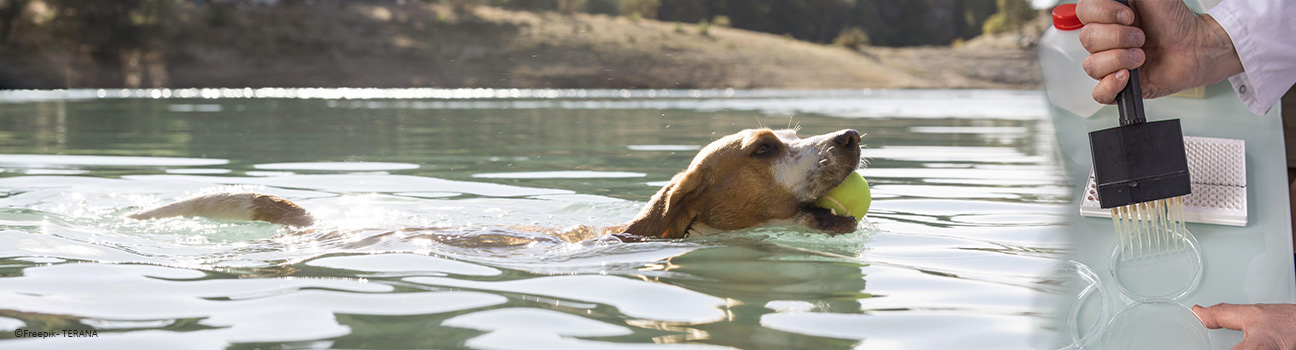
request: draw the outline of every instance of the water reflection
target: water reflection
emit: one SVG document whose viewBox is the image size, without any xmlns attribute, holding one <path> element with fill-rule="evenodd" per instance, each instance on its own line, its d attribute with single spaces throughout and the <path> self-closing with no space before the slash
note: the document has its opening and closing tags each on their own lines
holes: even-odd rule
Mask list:
<svg viewBox="0 0 1296 350">
<path fill-rule="evenodd" d="M 865 264 L 856 259 L 773 243 L 765 242 L 748 245 L 700 249 L 666 260 L 661 270 L 645 273 L 650 280 L 681 286 L 691 290 L 707 290 L 730 298 L 724 321 L 693 325 L 689 327 L 715 340 L 699 340 L 746 348 L 842 348 L 852 346 L 852 341 L 819 337 L 811 333 L 768 327 L 751 328 L 751 324 L 759 324 L 769 315 L 805 313 L 827 313 L 868 314 L 860 305 L 859 300 L 871 297 L 866 288 Z M 781 303 L 793 303 L 804 306 L 792 309 L 772 307 Z M 806 327 L 828 326 L 816 322 Z"/>
</svg>

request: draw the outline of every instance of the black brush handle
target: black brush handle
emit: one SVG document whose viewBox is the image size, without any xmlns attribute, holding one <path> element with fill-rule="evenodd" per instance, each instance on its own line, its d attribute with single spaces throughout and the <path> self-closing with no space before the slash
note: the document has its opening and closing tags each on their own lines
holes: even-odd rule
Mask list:
<svg viewBox="0 0 1296 350">
<path fill-rule="evenodd" d="M 1145 123 L 1146 120 L 1142 96 L 1139 69 L 1131 69 L 1129 72 L 1129 78 L 1127 84 L 1118 95 L 1116 99 L 1118 109 L 1120 116 L 1120 125 L 1123 126 L 1134 124 Z M 1129 7 L 1133 10 L 1128 0 L 1114 0 Z"/>
</svg>

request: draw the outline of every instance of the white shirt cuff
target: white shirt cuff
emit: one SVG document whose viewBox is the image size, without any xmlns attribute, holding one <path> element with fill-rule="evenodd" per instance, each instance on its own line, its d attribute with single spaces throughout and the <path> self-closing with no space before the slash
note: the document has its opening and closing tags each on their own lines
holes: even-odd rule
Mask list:
<svg viewBox="0 0 1296 350">
<path fill-rule="evenodd" d="M 1244 72 L 1229 78 L 1231 84 L 1241 100 L 1252 113 L 1263 116 L 1278 102 L 1296 80 L 1296 71 L 1292 61 L 1296 59 L 1296 45 L 1289 43 L 1293 34 L 1287 29 L 1295 27 L 1284 19 L 1289 12 L 1296 11 L 1296 6 L 1286 0 L 1225 0 L 1208 12 L 1228 34 L 1240 59 Z"/>
</svg>

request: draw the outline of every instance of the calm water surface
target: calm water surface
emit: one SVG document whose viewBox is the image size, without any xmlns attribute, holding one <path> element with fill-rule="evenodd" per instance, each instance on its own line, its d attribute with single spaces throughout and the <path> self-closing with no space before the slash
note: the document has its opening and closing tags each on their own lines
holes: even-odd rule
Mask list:
<svg viewBox="0 0 1296 350">
<path fill-rule="evenodd" d="M 1028 348 L 1048 343 L 1047 271 L 1067 245 L 1060 223 L 1068 198 L 1039 92 L 971 91 L 671 91 L 351 90 L 305 90 L 0 92 L 0 332 L 0 348 L 260 347 L 572 349 L 661 348 L 818 349 L 869 348 Z M 505 228 L 509 225 L 611 225 L 630 220 L 649 197 L 711 140 L 748 127 L 800 125 L 803 136 L 852 127 L 865 133 L 866 170 L 875 198 L 868 225 L 851 234 L 832 237 L 785 228 L 768 228 L 695 239 L 627 243 L 606 239 L 571 244 Z M 273 224 L 178 218 L 138 222 L 123 217 L 131 211 L 197 194 L 231 190 L 264 192 L 292 199 L 324 219 L 315 233 L 292 234 Z M 15 339 L 18 330 L 95 329 L 98 338 Z M 462 237 L 484 235 L 531 242 L 506 248 L 467 245 Z M 399 229 L 443 227 L 432 240 Z"/>
</svg>

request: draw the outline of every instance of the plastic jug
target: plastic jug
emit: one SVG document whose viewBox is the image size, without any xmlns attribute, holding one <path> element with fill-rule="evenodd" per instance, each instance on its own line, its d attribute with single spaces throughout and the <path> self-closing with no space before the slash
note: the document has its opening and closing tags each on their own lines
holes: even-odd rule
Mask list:
<svg viewBox="0 0 1296 350">
<path fill-rule="evenodd" d="M 1098 81 L 1092 78 L 1084 71 L 1082 63 L 1089 54 L 1082 46 L 1079 39 L 1080 29 L 1084 26 L 1075 15 L 1075 4 L 1062 4 L 1052 10 L 1053 26 L 1047 29 L 1039 41 L 1039 59 L 1043 74 L 1045 89 L 1051 103 L 1076 115 L 1087 118 L 1104 106 L 1092 99 L 1092 92 Z"/>
</svg>

